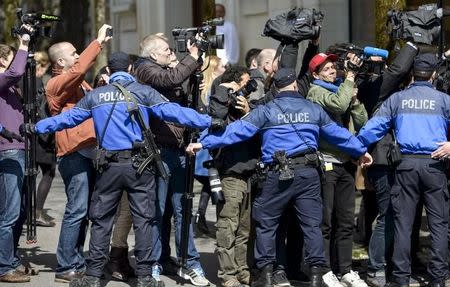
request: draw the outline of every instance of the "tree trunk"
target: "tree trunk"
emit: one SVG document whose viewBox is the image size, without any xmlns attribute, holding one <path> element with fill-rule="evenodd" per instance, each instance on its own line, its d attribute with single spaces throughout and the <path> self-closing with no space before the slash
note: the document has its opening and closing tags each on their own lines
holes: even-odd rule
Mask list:
<svg viewBox="0 0 450 287">
<path fill-rule="evenodd" d="M 99 29 L 106 23 L 109 24 L 109 12 L 108 1 L 104 0 L 95 0 L 92 8 L 94 16 L 94 22 L 92 28 L 92 33 L 93 37 L 96 37 Z M 107 61 L 110 49 L 113 39 L 111 39 L 104 47 L 102 52 L 97 58 L 97 60 L 92 70 L 95 71 L 94 76 L 103 66 L 107 65 Z"/>
<path fill-rule="evenodd" d="M 15 46 L 17 44 L 17 40 L 11 35 L 11 28 L 15 26 L 17 18 L 16 13 L 16 8 L 20 8 L 20 4 L 18 0 L 3 0 L 3 9 L 5 16 L 4 26 L 7 29 L 3 29 L 3 42 L 9 45 Z"/>
<path fill-rule="evenodd" d="M 404 10 L 406 6 L 405 0 L 376 0 L 375 9 L 375 31 L 376 39 L 375 37 L 376 46 L 382 48 L 390 50 L 394 49 L 394 41 L 390 37 L 387 32 L 386 22 L 387 18 L 387 12 L 392 9 L 400 10 Z"/>
</svg>

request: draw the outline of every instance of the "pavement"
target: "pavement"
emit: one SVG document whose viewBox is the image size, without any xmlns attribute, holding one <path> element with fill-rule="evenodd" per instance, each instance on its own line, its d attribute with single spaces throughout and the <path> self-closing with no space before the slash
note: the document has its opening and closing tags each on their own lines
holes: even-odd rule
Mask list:
<svg viewBox="0 0 450 287">
<path fill-rule="evenodd" d="M 0 283 L 0 287 L 4 286 L 43 287 L 55 286 L 60 287 L 68 286 L 68 284 L 54 282 L 55 270 L 57 263 L 55 255 L 61 226 L 61 220 L 63 216 L 66 200 L 63 183 L 58 171 L 53 183 L 45 205 L 48 214 L 56 219 L 56 227 L 37 227 L 38 243 L 30 246 L 25 243 L 25 236 L 22 236 L 20 242 L 20 249 L 24 256 L 24 261 L 28 261 L 33 267 L 39 270 L 39 275 L 30 277 L 32 282 L 21 284 Z M 212 286 L 218 283 L 217 273 L 218 267 L 218 262 L 217 257 L 214 252 L 215 248 L 215 241 L 214 234 L 208 236 L 202 235 L 195 238 L 195 243 L 200 256 L 201 263 Z M 354 266 L 364 278 L 365 269 L 367 265 L 367 252 L 365 248 L 358 244 L 354 244 Z M 175 286 L 193 286 L 188 282 L 178 277 L 173 277 L 161 276 L 166 286 L 170 287 Z M 102 282 L 102 286 L 112 287 L 127 286 L 136 286 L 136 280 L 134 279 L 127 283 L 114 281 L 107 277 Z M 206 216 L 210 230 L 215 231 L 214 225 L 216 218 L 214 206 L 210 205 L 207 210 Z M 131 257 L 132 264 L 134 264 L 133 250 L 134 244 L 134 235 L 132 230 L 128 238 L 128 243 L 130 247 L 129 253 Z M 360 194 L 358 191 L 356 202 L 356 213 L 358 213 L 361 200 Z M 194 206 L 193 211 L 197 210 L 199 196 L 198 193 L 194 199 Z M 172 233 L 171 239 L 172 255 L 174 257 L 174 237 Z M 87 255 L 89 236 L 89 231 L 85 246 L 85 254 Z M 429 232 L 421 232 L 421 239 L 426 238 Z M 193 190 L 199 190 L 200 187 L 198 183 Z M 421 244 L 426 245 L 423 240 L 420 240 Z M 427 249 L 423 245 L 422 250 Z M 301 287 L 301 284 L 294 284 Z M 39 182 L 39 175 L 37 181 Z"/>
<path fill-rule="evenodd" d="M 45 205 L 48 214 L 56 219 L 56 227 L 37 227 L 37 244 L 29 245 L 25 244 L 25 224 L 24 227 L 24 233 L 20 241 L 20 249 L 23 255 L 24 261 L 28 261 L 33 267 L 39 270 L 38 276 L 31 276 L 31 282 L 20 284 L 0 283 L 0 286 L 47 287 L 51 286 L 60 287 L 68 286 L 68 284 L 54 282 L 55 270 L 57 265 L 56 256 L 56 250 L 61 226 L 61 222 L 64 212 L 66 200 L 63 183 L 60 174 L 57 172 L 47 199 Z M 217 274 L 218 264 L 217 257 L 214 253 L 215 247 L 215 239 L 204 235 L 195 239 L 197 249 L 200 254 L 201 261 L 206 273 L 206 277 L 213 283 L 209 286 L 214 286 L 218 283 Z M 167 287 L 184 285 L 193 286 L 189 282 L 178 277 L 171 277 L 161 276 Z M 136 280 L 134 279 L 127 283 L 108 280 L 108 276 L 106 280 L 102 280 L 102 286 L 112 287 L 131 286 L 136 286 Z M 208 209 L 206 216 L 210 230 L 214 230 L 215 214 L 215 208 L 210 206 Z M 128 237 L 128 243 L 130 247 L 129 254 L 133 256 L 134 238 L 133 230 Z M 175 256 L 174 241 L 173 233 L 171 237 L 172 256 Z M 194 211 L 197 210 L 199 196 L 194 197 Z M 87 255 L 90 231 L 85 244 L 85 254 Z M 130 260 L 134 265 L 134 256 Z M 40 179 L 38 175 L 37 184 Z M 196 189 L 200 188 L 196 185 Z"/>
</svg>

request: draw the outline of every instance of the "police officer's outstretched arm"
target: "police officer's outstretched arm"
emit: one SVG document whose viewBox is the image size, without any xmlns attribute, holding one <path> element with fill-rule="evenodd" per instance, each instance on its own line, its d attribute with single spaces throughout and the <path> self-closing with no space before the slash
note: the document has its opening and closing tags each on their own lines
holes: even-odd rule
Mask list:
<svg viewBox="0 0 450 287">
<path fill-rule="evenodd" d="M 333 122 L 323 109 L 321 109 L 320 124 L 320 135 L 324 137 L 328 142 L 334 144 L 343 151 L 349 154 L 351 157 L 359 159 L 359 162 L 363 167 L 371 164 L 372 160 L 371 156 L 367 152 L 367 148 L 355 137 L 346 129 L 340 126 Z"/>
<path fill-rule="evenodd" d="M 233 122 L 227 126 L 225 130 L 219 133 L 209 133 L 202 137 L 198 143 L 192 143 L 187 147 L 186 152 L 189 154 L 193 154 L 203 148 L 210 149 L 218 148 L 236 143 L 247 140 L 255 135 L 266 123 L 266 117 L 264 112 L 265 106 L 259 106 L 241 119 Z"/>
<path fill-rule="evenodd" d="M 205 129 L 211 127 L 212 119 L 209 115 L 201 114 L 192 109 L 182 107 L 178 104 L 165 101 L 153 106 L 147 107 L 150 114 L 159 118 L 165 121 L 172 122 L 191 127 L 201 129 Z"/>
<path fill-rule="evenodd" d="M 51 133 L 65 129 L 74 127 L 80 124 L 92 116 L 91 109 L 89 105 L 89 98 L 90 97 L 86 96 L 79 101 L 76 106 L 71 109 L 65 111 L 55 116 L 43 119 L 38 122 L 35 127 L 35 132 L 38 134 L 47 133 Z"/>
<path fill-rule="evenodd" d="M 357 136 L 358 139 L 367 147 L 376 142 L 380 140 L 392 127 L 393 111 L 392 107 L 394 103 L 398 97 L 394 94 L 383 103 L 377 113 L 362 127 Z"/>
</svg>

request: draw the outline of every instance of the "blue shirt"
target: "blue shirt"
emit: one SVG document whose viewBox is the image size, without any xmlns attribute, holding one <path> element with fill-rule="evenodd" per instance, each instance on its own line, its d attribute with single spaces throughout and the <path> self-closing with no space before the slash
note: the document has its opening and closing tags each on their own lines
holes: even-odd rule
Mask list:
<svg viewBox="0 0 450 287">
<path fill-rule="evenodd" d="M 331 120 L 322 107 L 303 98 L 296 92 L 286 91 L 280 93 L 274 100 L 263 106 L 259 106 L 243 118 L 228 125 L 225 131 L 219 134 L 209 134 L 201 138 L 201 143 L 205 149 L 216 148 L 246 140 L 260 131 L 262 135 L 262 160 L 266 163 L 272 162 L 272 157 L 275 151 L 285 150 L 288 156 L 294 156 L 298 154 L 317 151 L 319 133 L 330 143 L 334 144 L 353 157 L 357 158 L 366 152 L 366 148 L 346 129 L 339 126 Z"/>
<path fill-rule="evenodd" d="M 101 146 L 110 151 L 131 149 L 134 141 L 142 141 L 142 132 L 138 123 L 132 118 L 127 110 L 128 104 L 123 94 L 114 85 L 110 84 L 98 88 L 90 92 L 82 99 L 77 103 L 75 107 L 56 116 L 44 119 L 40 121 L 36 124 L 36 130 L 37 134 L 59 131 L 64 129 L 74 127 L 92 116 L 98 141 L 101 141 Z M 175 103 L 170 102 L 152 87 L 135 82 L 134 78 L 126 73 L 120 72 L 111 75 L 111 79 L 118 82 L 134 95 L 140 109 L 144 118 L 144 122 L 148 123 L 150 117 L 157 117 L 166 121 L 177 123 L 195 128 L 204 129 L 209 127 L 212 119 L 207 115 L 200 114 L 191 109 L 184 108 Z M 99 139 L 103 132 L 109 115 L 115 101 L 117 101 L 106 129 L 103 139 Z M 131 101 L 130 105 L 134 105 Z"/>
<path fill-rule="evenodd" d="M 431 83 L 422 81 L 412 83 L 409 87 L 402 91 L 395 93 L 386 100 L 381 106 L 379 110 L 365 125 L 360 131 L 357 137 L 367 146 L 379 140 L 392 128 L 393 129 L 402 154 L 430 154 L 438 148 L 437 142 L 442 142 L 447 141 L 447 135 L 450 113 L 450 96 L 434 89 Z"/>
</svg>

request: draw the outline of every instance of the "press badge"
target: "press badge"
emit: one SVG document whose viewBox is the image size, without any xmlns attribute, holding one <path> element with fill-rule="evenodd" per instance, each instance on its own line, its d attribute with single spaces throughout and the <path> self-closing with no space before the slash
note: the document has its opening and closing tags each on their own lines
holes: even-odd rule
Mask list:
<svg viewBox="0 0 450 287">
<path fill-rule="evenodd" d="M 332 171 L 333 169 L 333 164 L 330 162 L 325 162 L 325 171 Z"/>
</svg>

